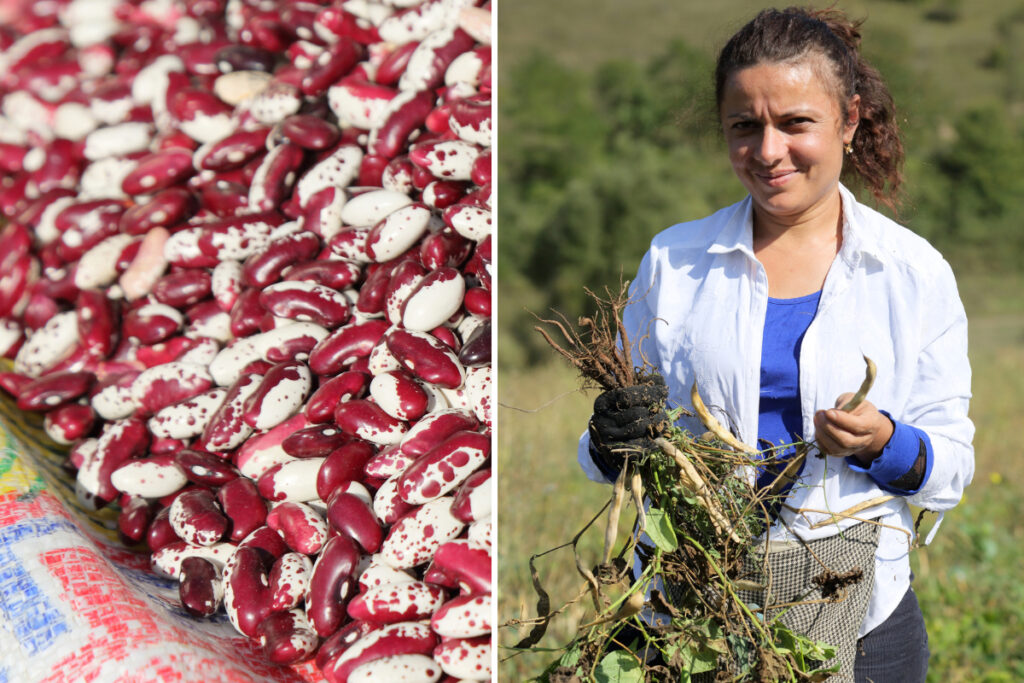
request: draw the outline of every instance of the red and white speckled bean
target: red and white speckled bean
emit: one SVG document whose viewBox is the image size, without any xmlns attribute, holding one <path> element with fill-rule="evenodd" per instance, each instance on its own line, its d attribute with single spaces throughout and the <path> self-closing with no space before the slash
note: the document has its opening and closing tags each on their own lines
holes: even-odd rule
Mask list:
<svg viewBox="0 0 1024 683">
<path fill-rule="evenodd" d="M 352 540 L 342 534 L 330 538 L 324 546 L 314 565 L 305 597 L 306 613 L 316 632 L 323 638 L 333 634 L 341 625 L 345 619 L 346 607 L 351 589 L 354 584 L 360 553 Z"/>
<path fill-rule="evenodd" d="M 491 644 L 489 635 L 473 638 L 444 640 L 434 651 L 433 657 L 446 674 L 460 679 L 477 680 L 486 680 L 491 678 Z"/>
<path fill-rule="evenodd" d="M 271 609 L 275 611 L 289 610 L 299 605 L 308 586 L 309 578 L 312 571 L 313 562 L 307 555 L 300 552 L 290 552 L 284 554 L 276 560 L 269 576 L 269 586 L 271 593 Z"/>
<path fill-rule="evenodd" d="M 79 341 L 77 317 L 73 310 L 56 314 L 41 328 L 32 333 L 17 352 L 14 361 L 14 371 L 31 377 L 37 377 L 69 355 L 76 347 Z"/>
<path fill-rule="evenodd" d="M 399 493 L 404 501 L 413 505 L 422 504 L 440 497 L 454 490 L 484 463 L 490 455 L 490 440 L 488 436 L 477 432 L 463 431 L 452 435 L 426 453 L 416 459 L 401 475 L 399 482 Z"/>
<path fill-rule="evenodd" d="M 243 406 L 243 418 L 247 424 L 257 430 L 268 430 L 280 424 L 296 413 L 303 404 L 312 387 L 312 376 L 308 367 L 300 361 L 285 361 L 275 365 L 265 374 L 256 390 L 248 397 Z"/>
<path fill-rule="evenodd" d="M 457 537 L 465 525 L 451 514 L 452 497 L 441 497 L 426 503 L 396 522 L 391 528 L 381 548 L 381 552 L 385 560 L 393 566 L 400 568 L 409 568 L 418 566 L 430 561 L 439 547 L 446 542 Z"/>
<path fill-rule="evenodd" d="M 211 388 L 213 380 L 205 366 L 191 363 L 170 362 L 144 370 L 134 381 L 131 388 L 131 397 L 140 412 L 145 415 L 150 415 L 165 407 L 198 395 Z"/>
<path fill-rule="evenodd" d="M 367 236 L 366 248 L 373 260 L 379 262 L 384 262 L 400 256 L 417 242 L 430 228 L 435 220 L 431 211 L 426 205 L 418 202 L 397 209 L 376 223 Z"/>
<path fill-rule="evenodd" d="M 374 622 L 393 623 L 426 619 L 440 607 L 444 600 L 443 588 L 417 580 L 413 581 L 372 587 L 368 590 L 353 597 L 348 604 L 347 611 L 351 618 Z"/>
<path fill-rule="evenodd" d="M 326 521 L 308 505 L 301 503 L 288 501 L 275 506 L 267 515 L 267 525 L 279 533 L 284 541 L 293 551 L 309 555 L 314 555 L 321 550 L 328 537 L 328 526 Z"/>
<path fill-rule="evenodd" d="M 258 486 L 261 494 L 267 501 L 278 501 L 305 502 L 317 499 L 316 480 L 317 474 L 322 464 L 326 458 L 313 457 L 289 460 L 269 469 L 260 476 Z"/>
<path fill-rule="evenodd" d="M 349 199 L 343 208 L 341 214 L 343 222 L 348 225 L 357 226 L 373 226 L 395 211 L 413 203 L 412 199 L 406 194 L 384 189 L 376 189 L 358 195 Z"/>
<path fill-rule="evenodd" d="M 228 389 L 221 387 L 216 387 L 196 396 L 161 409 L 146 423 L 150 431 L 155 437 L 179 439 L 188 439 L 202 434 L 227 395 Z"/>
<path fill-rule="evenodd" d="M 257 548 L 243 546 L 238 548 L 224 567 L 224 607 L 231 624 L 242 634 L 251 637 L 257 637 L 257 626 L 270 615 L 270 591 L 268 585 L 268 570 L 264 557 Z"/>
<path fill-rule="evenodd" d="M 290 418 L 267 432 L 252 437 L 243 444 L 234 457 L 235 464 L 243 474 L 250 479 L 257 480 L 270 468 L 278 464 L 291 461 L 296 459 L 284 452 L 281 444 L 288 435 L 295 431 L 307 427 L 310 423 L 300 414 Z"/>
<path fill-rule="evenodd" d="M 374 444 L 381 445 L 398 444 L 408 427 L 405 422 L 389 415 L 378 405 L 371 401 L 363 399 L 356 399 L 339 404 L 334 411 L 334 419 L 336 424 L 347 434 L 358 437 Z"/>
<path fill-rule="evenodd" d="M 442 342 L 430 334 L 399 328 L 387 332 L 386 341 L 389 350 L 404 368 L 423 381 L 435 384 L 443 388 L 454 389 L 462 386 L 465 379 L 465 371 L 455 354 Z"/>
<path fill-rule="evenodd" d="M 187 490 L 176 497 L 170 506 L 169 521 L 176 534 L 189 545 L 211 546 L 221 540 L 228 529 L 228 521 L 217 504 L 213 494 L 205 489 Z"/>
<path fill-rule="evenodd" d="M 274 664 L 283 665 L 295 664 L 309 658 L 316 650 L 320 640 L 312 628 L 304 612 L 298 609 L 273 612 L 257 626 L 256 633 L 264 654 L 268 661 Z"/>
<path fill-rule="evenodd" d="M 460 310 L 466 289 L 464 277 L 457 269 L 450 267 L 442 267 L 426 275 L 409 294 L 402 308 L 402 326 L 409 330 L 426 332 L 440 326 Z"/>
<path fill-rule="evenodd" d="M 173 456 L 165 455 L 157 455 L 126 462 L 111 473 L 111 482 L 118 491 L 133 496 L 138 496 L 149 499 L 154 499 L 169 495 L 181 489 L 188 481 L 184 473 L 175 461 Z"/>
<path fill-rule="evenodd" d="M 181 563 L 179 577 L 179 595 L 182 606 L 193 616 L 205 617 L 213 615 L 219 608 L 223 598 L 223 586 L 220 575 L 220 570 L 216 565 L 205 558 L 197 556 L 186 557 Z"/>
<path fill-rule="evenodd" d="M 428 404 L 428 395 L 419 383 L 406 372 L 399 370 L 376 375 L 371 382 L 369 388 L 370 395 L 377 404 L 387 413 L 397 419 L 407 421 L 416 421 L 425 414 Z"/>
<path fill-rule="evenodd" d="M 377 553 L 371 556 L 369 563 L 361 572 L 358 579 L 360 590 L 364 592 L 373 587 L 388 584 L 393 584 L 416 580 L 416 577 L 406 570 L 393 567 L 386 562 L 381 554 Z"/>
<path fill-rule="evenodd" d="M 482 636 L 490 633 L 492 629 L 491 618 L 491 610 L 492 600 L 489 594 L 458 596 L 448 601 L 431 616 L 431 626 L 435 633 L 445 638 L 469 638 Z"/>
<path fill-rule="evenodd" d="M 306 207 L 313 195 L 324 189 L 332 187 L 343 188 L 348 186 L 357 178 L 364 154 L 362 148 L 355 144 L 343 143 L 328 156 L 308 170 L 296 183 L 294 194 L 298 201 L 300 206 Z"/>
<path fill-rule="evenodd" d="M 232 543 L 222 542 L 208 546 L 190 545 L 183 541 L 177 541 L 164 545 L 154 552 L 151 558 L 151 566 L 160 573 L 170 578 L 175 578 L 179 576 L 182 561 L 188 557 L 198 556 L 211 561 L 215 566 L 222 568 L 236 550 L 237 546 Z"/>
<path fill-rule="evenodd" d="M 231 520 L 230 540 L 234 542 L 241 542 L 258 529 L 264 526 L 268 512 L 266 503 L 259 494 L 257 487 L 253 480 L 245 477 L 239 477 L 228 482 L 219 488 L 217 492 L 217 499 L 226 517 Z"/>
<path fill-rule="evenodd" d="M 491 503 L 492 489 L 491 472 L 488 468 L 471 474 L 460 486 L 455 495 L 452 505 L 452 514 L 467 524 L 475 521 L 488 518 L 492 511 Z"/>
<path fill-rule="evenodd" d="M 396 683 L 432 683 L 439 680 L 443 674 L 443 670 L 432 657 L 420 654 L 404 654 L 384 657 L 365 663 L 353 670 L 346 680 L 350 683 L 371 683 L 382 680 L 390 681 Z"/>
</svg>

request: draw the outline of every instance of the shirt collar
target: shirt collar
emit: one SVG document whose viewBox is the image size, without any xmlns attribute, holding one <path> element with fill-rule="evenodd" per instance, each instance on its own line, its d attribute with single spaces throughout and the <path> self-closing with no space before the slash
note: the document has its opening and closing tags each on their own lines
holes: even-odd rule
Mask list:
<svg viewBox="0 0 1024 683">
<path fill-rule="evenodd" d="M 878 221 L 873 221 L 849 190 L 840 183 L 839 188 L 843 209 L 843 244 L 839 255 L 847 261 L 857 262 L 860 256 L 870 256 L 876 260 L 881 260 L 877 231 L 879 227 Z M 753 212 L 752 198 L 748 195 L 745 199 L 732 206 L 726 217 L 721 229 L 706 251 L 712 254 L 722 254 L 738 251 L 754 259 L 752 230 Z"/>
</svg>

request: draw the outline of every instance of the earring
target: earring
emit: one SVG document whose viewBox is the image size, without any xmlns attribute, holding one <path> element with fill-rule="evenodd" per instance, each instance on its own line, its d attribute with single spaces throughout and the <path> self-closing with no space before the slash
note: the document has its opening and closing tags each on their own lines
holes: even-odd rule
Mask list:
<svg viewBox="0 0 1024 683">
<path fill-rule="evenodd" d="M 853 152 L 853 148 L 851 143 L 847 143 L 844 147 L 844 151 L 846 155 L 852 155 Z"/>
</svg>

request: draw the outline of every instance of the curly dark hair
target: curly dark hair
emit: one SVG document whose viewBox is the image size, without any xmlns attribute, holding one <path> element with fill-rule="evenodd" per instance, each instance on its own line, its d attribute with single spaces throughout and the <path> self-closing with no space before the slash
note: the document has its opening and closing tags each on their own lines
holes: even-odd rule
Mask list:
<svg viewBox="0 0 1024 683">
<path fill-rule="evenodd" d="M 893 99 L 878 70 L 864 59 L 860 51 L 862 21 L 852 21 L 840 10 L 791 7 L 782 10 L 772 9 L 764 10 L 732 36 L 720 52 L 715 71 L 715 101 L 720 109 L 726 80 L 737 70 L 763 63 L 779 63 L 797 60 L 810 55 L 821 55 L 831 67 L 826 86 L 838 100 L 843 120 L 848 116 L 847 104 L 854 95 L 859 95 L 859 124 L 851 144 L 854 151 L 846 156 L 843 172 L 844 180 L 860 180 L 878 201 L 895 211 L 900 203 L 904 152 Z"/>
</svg>

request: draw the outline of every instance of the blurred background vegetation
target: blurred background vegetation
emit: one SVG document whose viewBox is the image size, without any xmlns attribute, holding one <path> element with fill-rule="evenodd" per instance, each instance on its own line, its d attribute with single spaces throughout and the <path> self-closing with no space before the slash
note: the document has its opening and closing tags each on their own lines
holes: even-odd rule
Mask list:
<svg viewBox="0 0 1024 683">
<path fill-rule="evenodd" d="M 588 308 L 583 286 L 598 290 L 632 277 L 652 235 L 671 224 L 704 216 L 745 196 L 728 163 L 712 102 L 711 73 L 715 53 L 732 33 L 768 3 L 745 0 L 678 2 L 671 0 L 502 0 L 499 9 L 499 323 L 500 621 L 536 613 L 527 563 L 529 556 L 569 540 L 603 504 L 608 490 L 586 481 L 575 465 L 575 441 L 585 425 L 594 396 L 579 393 L 573 374 L 557 362 L 535 330 L 532 314 L 556 308 L 574 319 Z M 964 505 L 948 515 L 933 547 L 915 553 L 916 584 L 930 628 L 933 681 L 1024 681 L 1024 593 L 1017 570 L 1024 555 L 1019 517 L 1024 475 L 1019 444 L 1024 425 L 1024 173 L 1024 0 L 852 0 L 837 4 L 852 17 L 865 19 L 863 50 L 888 81 L 902 118 L 907 151 L 905 203 L 897 219 L 935 244 L 953 264 L 970 320 L 978 469 Z M 537 566 L 556 607 L 574 595 L 579 586 L 570 554 L 547 555 Z M 550 655 L 519 655 L 502 664 L 502 680 L 523 680 L 537 673 Z M 567 641 L 585 607 L 577 603 L 542 643 L 553 648 Z M 586 534 L 580 547 L 596 554 L 600 533 Z M 526 630 L 506 627 L 501 643 L 513 644 Z"/>
</svg>

